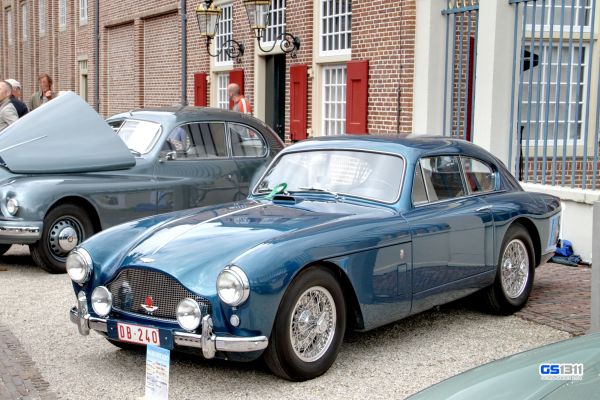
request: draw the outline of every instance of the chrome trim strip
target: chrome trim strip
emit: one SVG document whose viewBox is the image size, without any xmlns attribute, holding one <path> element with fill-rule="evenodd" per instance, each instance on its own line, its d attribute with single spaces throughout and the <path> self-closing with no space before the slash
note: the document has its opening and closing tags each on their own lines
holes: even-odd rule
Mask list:
<svg viewBox="0 0 600 400">
<path fill-rule="evenodd" d="M 9 226 L 0 226 L 0 237 L 11 237 L 27 239 L 38 239 L 41 237 L 40 228 L 31 226 L 17 226 L 13 227 Z"/>
</svg>

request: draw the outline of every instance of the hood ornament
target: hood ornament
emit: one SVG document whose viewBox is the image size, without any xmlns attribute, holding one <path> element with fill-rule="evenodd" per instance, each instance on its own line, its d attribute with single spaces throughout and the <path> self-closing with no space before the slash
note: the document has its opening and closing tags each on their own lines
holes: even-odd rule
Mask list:
<svg viewBox="0 0 600 400">
<path fill-rule="evenodd" d="M 152 296 L 146 296 L 144 303 L 140 305 L 149 315 L 152 315 L 154 311 L 155 311 L 159 308 L 158 307 L 154 305 L 154 302 Z"/>
</svg>

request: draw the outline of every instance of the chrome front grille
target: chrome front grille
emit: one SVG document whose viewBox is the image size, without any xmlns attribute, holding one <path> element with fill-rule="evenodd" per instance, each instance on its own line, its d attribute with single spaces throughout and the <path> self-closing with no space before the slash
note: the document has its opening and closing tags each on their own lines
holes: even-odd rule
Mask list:
<svg viewBox="0 0 600 400">
<path fill-rule="evenodd" d="M 107 285 L 113 297 L 113 310 L 137 314 L 147 317 L 172 321 L 176 321 L 176 309 L 180 301 L 186 298 L 191 298 L 197 301 L 201 308 L 203 315 L 210 314 L 211 310 L 210 302 L 206 299 L 196 295 L 184 287 L 175 280 L 167 275 L 156 271 L 132 268 L 128 268 L 121 271 L 116 278 Z M 149 303 L 157 308 L 153 311 L 147 311 L 143 306 Z"/>
</svg>

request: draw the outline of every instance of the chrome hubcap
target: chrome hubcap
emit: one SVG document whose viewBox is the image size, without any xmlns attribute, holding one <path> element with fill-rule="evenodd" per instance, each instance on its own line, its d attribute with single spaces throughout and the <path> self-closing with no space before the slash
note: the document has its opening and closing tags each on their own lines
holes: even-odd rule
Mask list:
<svg viewBox="0 0 600 400">
<path fill-rule="evenodd" d="M 297 357 L 304 362 L 313 362 L 321 358 L 329 348 L 335 335 L 336 329 L 336 309 L 334 300 L 328 290 L 320 286 L 316 286 L 305 291 L 299 298 L 294 308 L 291 316 L 290 335 L 292 347 Z"/>
<path fill-rule="evenodd" d="M 507 246 L 504 251 L 501 266 L 501 281 L 502 287 L 506 295 L 512 299 L 516 299 L 522 294 L 526 287 L 529 274 L 529 258 L 526 246 L 520 239 L 513 239 Z"/>
<path fill-rule="evenodd" d="M 58 260 L 63 261 L 70 251 L 74 249 L 80 242 L 83 237 L 83 229 L 81 224 L 77 219 L 70 217 L 64 217 L 54 222 L 49 232 L 48 239 L 48 246 L 53 256 Z"/>
</svg>

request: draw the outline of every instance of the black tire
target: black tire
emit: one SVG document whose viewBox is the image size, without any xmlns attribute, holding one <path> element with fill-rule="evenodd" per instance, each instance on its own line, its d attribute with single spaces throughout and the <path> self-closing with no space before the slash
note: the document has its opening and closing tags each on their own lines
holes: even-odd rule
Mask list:
<svg viewBox="0 0 600 400">
<path fill-rule="evenodd" d="M 45 217 L 43 223 L 43 230 L 41 239 L 37 242 L 29 246 L 32 257 L 35 263 L 40 267 L 50 273 L 66 273 L 65 262 L 69 251 L 64 251 L 57 245 L 56 236 L 60 229 L 70 226 L 77 232 L 76 244 L 80 243 L 94 234 L 94 227 L 86 211 L 79 207 L 71 204 L 64 204 L 56 207 L 49 211 Z"/>
<path fill-rule="evenodd" d="M 11 249 L 12 245 L 13 244 L 0 244 L 0 255 L 4 255 L 6 253 Z"/>
<path fill-rule="evenodd" d="M 343 340 L 346 327 L 346 306 L 343 292 L 334 274 L 325 268 L 311 267 L 298 275 L 288 288 L 281 302 L 270 338 L 270 342 L 263 356 L 266 363 L 272 372 L 278 376 L 291 381 L 302 381 L 318 377 L 327 371 L 335 360 Z M 298 302 L 309 290 L 316 290 L 324 296 L 327 303 L 336 306 L 334 311 L 332 307 L 329 312 L 320 314 L 321 317 L 330 318 L 330 325 L 335 320 L 335 326 L 327 337 L 326 342 L 312 360 L 303 360 L 294 349 L 291 336 L 292 319 L 295 311 L 298 318 L 302 315 L 296 306 Z M 318 332 L 321 318 L 316 318 L 320 321 L 313 321 L 309 323 L 317 323 L 314 329 Z M 335 310 L 335 319 L 331 315 Z M 297 325 L 302 323 L 296 320 Z"/>
<path fill-rule="evenodd" d="M 526 305 L 533 286 L 535 271 L 535 260 L 533 244 L 527 230 L 521 224 L 514 224 L 508 229 L 503 240 L 498 262 L 496 275 L 494 283 L 483 291 L 483 299 L 487 310 L 492 313 L 500 315 L 510 315 L 520 310 Z M 522 244 L 525 248 L 528 262 L 528 274 L 524 284 L 518 285 L 519 289 L 514 291 L 512 296 L 507 292 L 511 290 L 505 288 L 502 279 L 502 267 L 506 252 L 508 247 L 513 242 L 517 248 Z"/>
<path fill-rule="evenodd" d="M 146 348 L 147 347 L 143 345 L 139 345 L 131 343 L 114 340 L 106 338 L 107 341 L 113 345 L 123 350 L 130 351 L 143 352 Z"/>
</svg>

